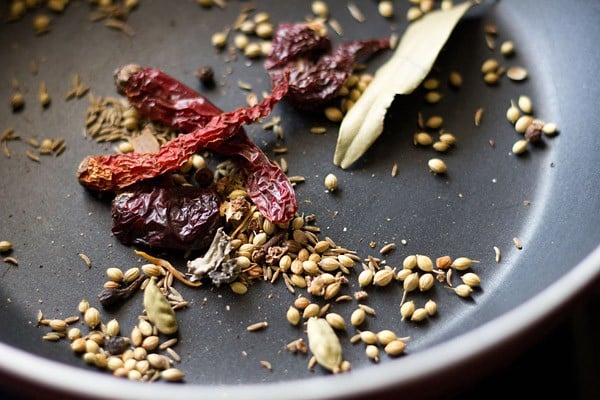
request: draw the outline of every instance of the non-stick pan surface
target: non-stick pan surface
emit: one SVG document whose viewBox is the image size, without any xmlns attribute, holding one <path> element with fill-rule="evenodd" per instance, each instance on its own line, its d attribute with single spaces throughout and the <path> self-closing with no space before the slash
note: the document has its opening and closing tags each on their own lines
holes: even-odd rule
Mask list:
<svg viewBox="0 0 600 400">
<path fill-rule="evenodd" d="M 66 340 L 55 344 L 41 339 L 47 328 L 35 326 L 38 309 L 48 317 L 62 318 L 77 314 L 77 304 L 84 297 L 97 306 L 106 268 L 141 266 L 140 258 L 110 235 L 110 205 L 85 190 L 74 177 L 78 164 L 87 155 L 113 151 L 111 145 L 102 145 L 82 136 L 87 98 L 63 100 L 76 73 L 96 96 L 115 96 L 112 74 L 116 67 L 132 62 L 159 68 L 202 92 L 225 111 L 243 105 L 246 97 L 237 81 L 249 82 L 257 93 L 270 88 L 261 60 L 249 62 L 243 56 L 229 62 L 210 45 L 210 35 L 232 23 L 246 2 L 229 1 L 226 8 L 203 9 L 192 1 L 143 1 L 127 20 L 136 32 L 131 37 L 88 20 L 89 3 L 73 0 L 63 14 L 54 14 L 50 33 L 37 37 L 31 29 L 32 11 L 20 22 L 0 24 L 1 80 L 0 131 L 11 126 L 24 139 L 10 142 L 11 157 L 0 156 L 2 180 L 0 239 L 12 242 L 18 266 L 2 262 L 0 285 L 0 366 L 3 383 L 27 394 L 59 393 L 64 397 L 149 399 L 168 398 L 361 398 L 367 393 L 427 396 L 464 385 L 519 352 L 597 282 L 600 274 L 599 147 L 597 101 L 600 91 L 597 79 L 600 4 L 595 1 L 509 1 L 488 2 L 461 21 L 437 61 L 434 73 L 443 78 L 452 68 L 461 72 L 465 81 L 459 92 L 442 87 L 444 98 L 437 106 L 426 105 L 421 90 L 395 101 L 388 114 L 384 134 L 356 165 L 343 171 L 331 163 L 338 129 L 320 116 L 306 115 L 281 102 L 273 113 L 281 117 L 290 175 L 303 175 L 307 181 L 296 186 L 301 213 L 315 215 L 323 234 L 364 256 L 375 255 L 384 243 L 395 242 L 399 246 L 384 259 L 397 268 L 407 254 L 466 256 L 480 261 L 475 270 L 483 284 L 468 301 L 437 284 L 434 291 L 413 296 L 419 304 L 432 297 L 438 304 L 438 315 L 419 325 L 399 319 L 400 285 L 370 292 L 366 303 L 378 312 L 363 329 L 390 329 L 410 338 L 405 356 L 394 359 L 383 355 L 377 365 L 366 358 L 363 345 L 349 343 L 353 330 L 342 336 L 345 358 L 352 362 L 352 372 L 332 376 L 319 367 L 307 369 L 308 356 L 288 353 L 285 344 L 305 334 L 285 321 L 285 312 L 295 297 L 281 283 L 257 282 L 244 297 L 235 295 L 227 288 L 178 288 L 191 305 L 178 314 L 181 326 L 177 348 L 186 377 L 184 384 L 138 383 L 116 378 L 87 365 L 69 349 Z M 509 151 L 519 137 L 504 117 L 507 106 L 521 94 L 531 96 L 538 118 L 558 123 L 559 133 L 518 158 Z M 397 18 L 387 21 L 378 15 L 375 2 L 356 2 L 367 18 L 360 24 L 349 15 L 346 1 L 329 1 L 332 13 L 344 29 L 343 40 L 382 37 L 405 30 L 408 2 L 395 1 Z M 412 145 L 417 112 L 444 115 L 446 128 L 459 138 L 455 148 L 443 156 L 450 169 L 446 175 L 434 176 L 426 166 L 434 151 Z M 514 40 L 518 53 L 504 64 L 526 66 L 530 77 L 520 84 L 505 79 L 492 88 L 482 82 L 480 67 L 485 58 L 502 56 L 487 47 L 483 36 L 486 23 L 498 26 L 498 41 Z M 256 1 L 257 9 L 268 11 L 274 22 L 301 21 L 310 11 L 310 2 Z M 26 157 L 25 137 L 65 137 L 66 149 L 59 157 L 43 157 L 39 164 Z M 142 310 L 141 297 L 137 295 L 117 311 L 103 311 L 106 320 L 117 317 L 123 326 L 131 326 Z M 194 74 L 198 66 L 212 65 L 219 83 L 214 91 L 201 89 Z M 258 125 L 248 128 L 249 135 L 271 156 L 277 139 Z M 14 114 L 8 105 L 13 76 L 26 94 L 26 107 Z M 44 80 L 54 101 L 46 111 L 36 101 L 38 84 Z M 340 190 L 327 194 L 322 181 L 329 172 L 337 174 Z M 392 54 L 384 51 L 366 65 L 372 72 Z M 262 332 L 248 332 L 245 326 L 265 319 L 270 325 Z M 355 304 L 334 304 L 332 309 L 347 316 Z M 480 126 L 475 126 L 473 116 L 478 107 L 485 110 Z M 313 125 L 328 126 L 325 135 L 308 133 Z M 358 289 L 353 275 L 347 290 L 350 294 Z M 85 253 L 93 263 L 89 269 L 78 254 Z M 32 60 L 40 66 L 36 76 L 29 71 Z M 501 262 L 495 262 L 494 245 L 502 251 Z M 272 363 L 272 371 L 260 366 L 262 360 Z M 398 175 L 391 176 L 392 164 L 398 164 Z M 513 238 L 520 240 L 523 249 L 516 249 Z"/>
</svg>

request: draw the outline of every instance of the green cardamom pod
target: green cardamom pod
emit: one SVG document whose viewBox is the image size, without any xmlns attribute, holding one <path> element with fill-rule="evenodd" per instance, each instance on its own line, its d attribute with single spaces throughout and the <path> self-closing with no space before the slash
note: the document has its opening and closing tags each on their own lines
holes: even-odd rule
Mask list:
<svg viewBox="0 0 600 400">
<path fill-rule="evenodd" d="M 144 291 L 144 306 L 149 319 L 157 328 L 161 333 L 169 335 L 177 332 L 178 328 L 178 323 L 173 309 L 164 295 L 156 285 L 154 277 L 152 278 Z"/>
</svg>

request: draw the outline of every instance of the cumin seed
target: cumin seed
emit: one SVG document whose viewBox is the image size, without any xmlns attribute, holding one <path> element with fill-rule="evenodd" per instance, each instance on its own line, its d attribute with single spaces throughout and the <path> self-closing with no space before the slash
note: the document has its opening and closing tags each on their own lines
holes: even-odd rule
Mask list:
<svg viewBox="0 0 600 400">
<path fill-rule="evenodd" d="M 246 327 L 247 331 L 252 332 L 264 329 L 265 328 L 268 326 L 268 322 L 266 321 L 260 321 L 262 322 L 255 323 L 248 326 Z"/>
</svg>

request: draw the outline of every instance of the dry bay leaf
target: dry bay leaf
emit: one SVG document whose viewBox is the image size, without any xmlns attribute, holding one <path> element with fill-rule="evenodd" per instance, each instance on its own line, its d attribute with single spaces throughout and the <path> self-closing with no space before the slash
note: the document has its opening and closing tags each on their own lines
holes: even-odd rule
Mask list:
<svg viewBox="0 0 600 400">
<path fill-rule="evenodd" d="M 438 10 L 428 13 L 422 18 L 410 24 L 403 36 L 391 59 L 377 70 L 373 80 L 355 104 L 344 117 L 339 130 L 334 159 L 334 164 L 346 169 L 361 157 L 380 135 L 383 130 L 384 119 L 388 109 L 396 95 L 409 94 L 420 84 L 430 71 L 439 53 L 460 19 L 473 4 L 470 0 L 446 10 Z"/>
</svg>

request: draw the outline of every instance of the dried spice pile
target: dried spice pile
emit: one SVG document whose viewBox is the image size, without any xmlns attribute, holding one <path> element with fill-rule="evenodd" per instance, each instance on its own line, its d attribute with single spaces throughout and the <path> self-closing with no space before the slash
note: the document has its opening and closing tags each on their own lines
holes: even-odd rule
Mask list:
<svg viewBox="0 0 600 400">
<path fill-rule="evenodd" d="M 276 87 L 272 99 L 247 101 L 251 107 L 226 114 L 158 70 L 137 66 L 118 84 L 128 99 L 91 97 L 85 120 L 86 135 L 99 142 L 117 142 L 117 154 L 87 157 L 79 169 L 79 180 L 90 189 L 117 193 L 113 207 L 115 237 L 127 244 L 146 246 L 146 251 L 135 251 L 146 263 L 124 270 L 113 267 L 106 270 L 107 279 L 96 301 L 104 308 L 118 307 L 122 302 L 143 300 L 136 325 L 124 328 L 117 320 L 103 320 L 101 309 L 82 299 L 76 315 L 63 319 L 47 318 L 40 312 L 37 323 L 51 330 L 42 337 L 49 341 L 69 340 L 71 349 L 87 363 L 121 377 L 145 381 L 181 381 L 185 378 L 176 349 L 178 328 L 177 311 L 191 305 L 175 287 L 180 284 L 198 288 L 205 285 L 224 286 L 241 296 L 258 281 L 283 285 L 296 297 L 287 309 L 286 320 L 298 329 L 298 338 L 290 338 L 286 348 L 291 352 L 313 353 L 308 368 L 318 365 L 334 373 L 348 371 L 352 366 L 344 357 L 344 347 L 362 344 L 367 358 L 378 363 L 384 354 L 392 358 L 404 354 L 411 338 L 400 335 L 403 326 L 390 326 L 377 332 L 362 329 L 378 311 L 366 304 L 370 289 L 401 286 L 403 295 L 395 300 L 403 323 L 419 323 L 437 315 L 437 304 L 431 299 L 420 303 L 411 295 L 434 290 L 452 290 L 459 298 L 475 295 L 482 281 L 474 270 L 479 261 L 463 256 L 408 254 L 400 267 L 389 265 L 384 258 L 397 247 L 394 243 L 386 244 L 377 255 L 362 255 L 321 234 L 315 215 L 305 215 L 297 208 L 293 186 L 296 180 L 286 176 L 284 166 L 273 163 L 247 137 L 240 126 L 267 117 L 276 101 L 290 94 L 286 86 L 300 83 L 295 99 L 302 99 L 311 73 L 325 71 L 331 64 L 311 69 L 295 58 L 276 60 L 267 57 L 287 32 L 300 32 L 318 47 L 325 41 L 322 30 L 327 24 L 341 35 L 342 29 L 330 15 L 326 2 L 314 1 L 311 8 L 315 18 L 303 24 L 275 27 L 268 14 L 245 9 L 235 24 L 212 37 L 213 45 L 224 50 L 231 39 L 235 50 L 250 58 L 264 57 Z M 132 239 L 126 239 L 125 228 L 136 224 L 126 220 L 135 208 L 137 221 L 144 219 L 143 205 L 160 203 L 168 210 L 177 194 L 193 191 L 195 201 L 206 188 L 218 199 L 211 215 L 223 222 L 207 229 L 201 244 L 179 243 L 180 248 L 208 248 L 201 257 L 189 259 L 184 267 L 150 254 L 162 246 L 176 249 L 171 240 L 178 227 L 170 225 L 154 243 L 136 231 Z M 340 100 L 340 106 L 320 106 L 328 120 L 339 123 L 365 91 L 374 77 L 355 70 L 355 56 L 367 47 L 370 53 L 394 45 L 387 40 L 353 43 L 327 59 L 349 56 L 340 73 L 315 92 L 321 101 Z M 511 148 L 514 154 L 522 154 L 529 144 L 556 133 L 556 125 L 534 118 L 532 101 L 521 95 L 506 113 L 516 132 L 525 135 Z M 457 137 L 446 129 L 442 115 L 419 115 L 413 139 L 416 146 L 430 146 L 441 154 L 455 146 Z M 505 69 L 497 62 L 487 60 L 482 67 L 482 79 L 492 88 L 504 74 L 515 83 L 527 79 L 527 71 L 518 65 Z M 123 2 L 123 6 L 106 7 L 99 3 L 95 18 L 105 20 L 106 25 L 133 34 L 123 20 L 138 2 Z M 427 104 L 434 105 L 443 100 L 440 78 L 430 74 L 422 83 Z M 408 10 L 407 20 L 419 21 L 433 11 L 435 2 L 421 0 Z M 168 98 L 173 92 L 159 92 L 166 82 L 192 106 L 178 107 L 176 102 L 164 102 L 162 109 L 152 100 Z M 59 138 L 30 145 L 58 155 L 65 149 Z M 83 96 L 89 89 L 76 77 L 66 99 Z M 435 175 L 449 171 L 442 158 L 432 158 L 427 165 Z M 463 85 L 459 71 L 450 71 L 447 80 L 455 90 Z M 229 159 L 211 167 L 204 154 L 215 152 Z M 330 310 L 333 303 L 352 303 L 348 316 Z M 338 190 L 338 179 L 331 173 L 325 179 L 325 187 L 331 192 Z M 8 157 L 8 141 L 19 138 L 8 129 L 0 139 Z M 383 18 L 393 17 L 389 2 L 381 1 L 378 9 Z M 503 56 L 510 57 L 515 51 L 514 43 L 505 41 L 501 47 Z M 355 3 L 349 3 L 348 10 L 357 21 L 365 18 Z M 269 327 L 268 321 L 260 321 L 246 328 L 257 333 Z M 492 50 L 497 31 L 486 29 L 487 44 Z M 475 111 L 475 126 L 482 124 L 484 109 Z M 50 96 L 40 89 L 40 104 L 47 106 Z M 11 105 L 16 111 L 25 105 L 17 95 Z M 49 29 L 41 20 L 35 30 L 41 34 Z M 303 65 L 289 76 L 289 63 Z M 203 79 L 214 78 L 207 69 L 198 76 Z M 442 1 L 439 8 L 449 10 L 452 2 Z M 279 127 L 277 117 L 273 117 L 268 128 Z M 269 360 L 262 360 L 263 368 L 273 369 Z M 3 253 L 12 248 L 3 240 Z M 152 189 L 143 186 L 143 181 L 151 181 Z M 306 43 L 300 43 L 303 49 L 315 49 Z M 500 250 L 496 247 L 496 262 L 500 261 Z M 192 216 L 194 207 L 185 205 Z M 341 332 L 351 333 L 346 341 Z M 213 2 L 197 2 L 205 7 Z M 352 293 L 351 286 L 361 289 Z"/>
</svg>

